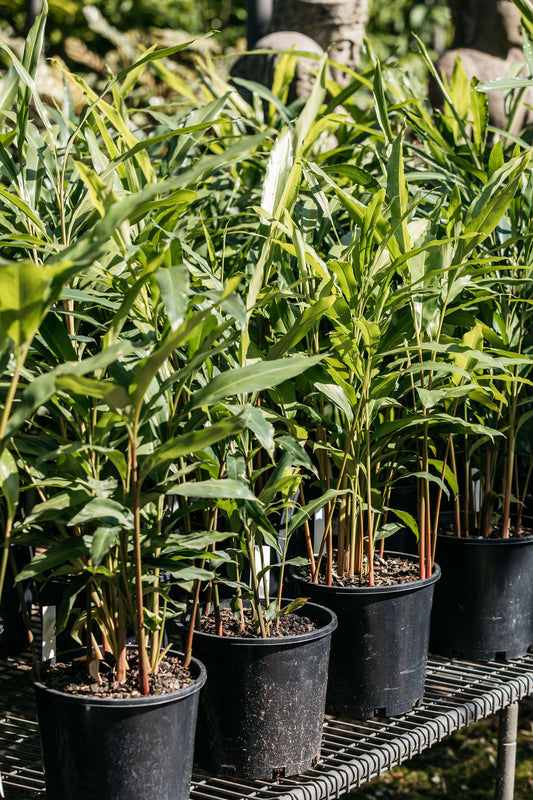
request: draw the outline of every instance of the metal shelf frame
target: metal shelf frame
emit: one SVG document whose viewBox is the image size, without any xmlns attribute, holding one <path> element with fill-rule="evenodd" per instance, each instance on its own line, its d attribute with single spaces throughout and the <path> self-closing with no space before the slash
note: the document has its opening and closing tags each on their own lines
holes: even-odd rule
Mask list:
<svg viewBox="0 0 533 800">
<path fill-rule="evenodd" d="M 361 721 L 326 717 L 321 758 L 316 767 L 298 777 L 281 779 L 277 782 L 242 781 L 194 772 L 190 800 L 332 800 L 356 789 L 364 783 L 429 748 L 453 732 L 496 713 L 500 714 L 498 757 L 495 780 L 497 800 L 512 800 L 513 794 L 518 711 L 518 701 L 533 693 L 533 654 L 512 661 L 482 663 L 429 657 L 424 700 L 420 707 L 401 717 Z M 31 685 L 31 669 L 25 660 L 11 659 L 0 663 L 0 766 L 5 800 L 45 800 L 39 736 Z"/>
</svg>

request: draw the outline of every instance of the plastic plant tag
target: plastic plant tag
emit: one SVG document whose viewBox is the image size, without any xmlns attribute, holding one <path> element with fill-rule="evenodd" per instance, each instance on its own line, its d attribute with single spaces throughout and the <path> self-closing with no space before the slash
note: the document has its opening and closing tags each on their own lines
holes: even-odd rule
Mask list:
<svg viewBox="0 0 533 800">
<path fill-rule="evenodd" d="M 56 606 L 43 606 L 42 611 L 42 658 L 43 662 L 55 660 L 56 656 Z"/>
</svg>

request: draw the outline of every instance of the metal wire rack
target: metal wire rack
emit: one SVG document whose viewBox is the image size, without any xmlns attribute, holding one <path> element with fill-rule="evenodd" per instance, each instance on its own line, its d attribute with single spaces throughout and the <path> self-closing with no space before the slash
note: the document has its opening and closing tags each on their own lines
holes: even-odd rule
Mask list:
<svg viewBox="0 0 533 800">
<path fill-rule="evenodd" d="M 420 707 L 403 716 L 381 720 L 359 721 L 326 717 L 321 759 L 315 768 L 296 778 L 283 778 L 276 782 L 239 781 L 233 778 L 222 778 L 194 772 L 190 800 L 332 800 L 420 753 L 456 730 L 507 708 L 533 692 L 533 654 L 508 662 L 481 663 L 429 658 L 424 701 Z M 13 659 L 0 663 L 0 770 L 6 800 L 45 800 L 39 737 L 31 684 L 31 669 L 26 661 Z"/>
</svg>

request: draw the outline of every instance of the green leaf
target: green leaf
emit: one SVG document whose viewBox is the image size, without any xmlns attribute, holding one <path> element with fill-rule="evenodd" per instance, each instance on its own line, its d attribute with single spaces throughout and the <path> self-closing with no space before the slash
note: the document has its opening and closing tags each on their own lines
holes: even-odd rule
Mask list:
<svg viewBox="0 0 533 800">
<path fill-rule="evenodd" d="M 327 175 L 335 176 L 339 175 L 347 178 L 351 184 L 358 184 L 374 192 L 380 191 L 381 187 L 378 181 L 366 170 L 359 166 L 347 164 L 336 164 L 332 165 L 326 165 L 322 168 Z"/>
<path fill-rule="evenodd" d="M 418 540 L 419 536 L 419 531 L 417 523 L 414 517 L 409 513 L 405 511 L 391 508 L 391 510 L 402 522 L 405 525 L 413 532 Z"/>
<path fill-rule="evenodd" d="M 529 0 L 511 0 L 514 4 L 519 10 L 523 18 L 523 21 L 533 26 L 533 9 Z"/>
<path fill-rule="evenodd" d="M 26 39 L 22 61 L 22 65 L 32 79 L 35 78 L 36 70 L 43 46 L 45 27 L 48 10 L 47 1 L 43 0 L 40 12 L 36 18 L 30 30 Z M 28 119 L 31 94 L 30 86 L 21 82 L 19 86 L 17 109 L 18 147 L 19 153 L 23 152 L 24 143 Z"/>
<path fill-rule="evenodd" d="M 527 88 L 533 85 L 531 78 L 507 78 L 496 78 L 490 81 L 482 82 L 477 85 L 477 90 L 482 92 L 499 91 L 497 92 L 509 91 L 521 88 Z"/>
<path fill-rule="evenodd" d="M 5 433 L 5 439 L 13 436 L 24 423 L 41 406 L 48 402 L 57 390 L 57 379 L 67 374 L 72 382 L 73 376 L 81 376 L 89 372 L 106 368 L 109 364 L 131 352 L 132 348 L 129 343 L 122 343 L 103 350 L 95 356 L 76 363 L 70 362 L 60 364 L 49 372 L 38 376 L 25 388 L 19 404 L 8 420 Z"/>
<path fill-rule="evenodd" d="M 334 304 L 336 300 L 335 296 L 321 298 L 305 308 L 304 312 L 299 316 L 289 330 L 268 352 L 268 360 L 272 360 L 280 358 L 305 337 L 315 327 Z"/>
<path fill-rule="evenodd" d="M 215 423 L 199 430 L 184 434 L 173 439 L 159 447 L 155 455 L 148 458 L 143 466 L 142 477 L 146 476 L 150 470 L 168 463 L 181 457 L 196 453 L 222 440 L 233 436 L 245 427 L 245 420 L 240 417 L 232 417 Z"/>
<path fill-rule="evenodd" d="M 276 213 L 294 161 L 293 152 L 293 133 L 291 128 L 286 127 L 276 139 L 267 163 L 261 201 L 261 206 L 271 217 Z"/>
<path fill-rule="evenodd" d="M 160 268 L 156 274 L 156 279 L 170 324 L 171 330 L 175 331 L 181 326 L 184 321 L 187 310 L 189 291 L 189 275 L 187 267 L 183 264 L 166 268 Z"/>
<path fill-rule="evenodd" d="M 177 330 L 171 332 L 162 342 L 158 343 L 150 355 L 140 362 L 135 374 L 135 379 L 130 386 L 130 393 L 134 411 L 139 411 L 145 395 L 151 382 L 155 377 L 164 363 L 175 350 L 182 345 L 201 324 L 206 316 L 211 312 L 211 308 L 205 308 L 189 317 Z"/>
<path fill-rule="evenodd" d="M 0 79 L 0 119 L 7 112 L 11 110 L 17 91 L 17 85 L 18 83 L 17 74 L 14 68 L 10 67 L 2 76 Z"/>
<path fill-rule="evenodd" d="M 319 61 L 317 75 L 313 87 L 304 107 L 297 120 L 295 126 L 296 141 L 295 146 L 295 154 L 300 155 L 302 150 L 313 142 L 312 129 L 326 96 L 326 88 L 325 84 L 327 69 L 327 54 L 324 54 Z"/>
<path fill-rule="evenodd" d="M 410 248 L 410 239 L 408 231 L 406 217 L 408 201 L 408 189 L 405 177 L 403 158 L 403 130 L 392 142 L 391 152 L 387 167 L 387 193 L 390 204 L 390 224 L 402 252 L 408 252 Z"/>
<path fill-rule="evenodd" d="M 83 537 L 90 550 L 92 565 L 99 566 L 111 550 L 118 542 L 121 529 L 118 527 L 99 526 L 92 535 L 87 535 Z"/>
<path fill-rule="evenodd" d="M 0 340 L 4 345 L 7 338 L 11 339 L 18 348 L 30 343 L 48 309 L 59 297 L 64 284 L 73 276 L 82 270 L 81 266 L 62 261 L 53 265 L 36 266 L 32 261 L 20 261 L 0 265 Z"/>
<path fill-rule="evenodd" d="M 275 448 L 274 437 L 274 427 L 266 418 L 264 413 L 261 407 L 248 405 L 242 406 L 236 406 L 228 405 L 227 408 L 230 412 L 241 417 L 245 423 L 246 427 L 254 433 L 262 447 L 272 456 Z"/>
<path fill-rule="evenodd" d="M 353 422 L 353 411 L 347 395 L 343 387 L 335 384 L 327 384 L 316 382 L 314 386 L 339 409 L 344 413 L 349 423 Z"/>
<path fill-rule="evenodd" d="M 19 480 L 18 469 L 15 460 L 10 452 L 4 448 L 0 457 L 0 490 L 6 499 L 8 519 L 13 522 L 18 505 L 19 497 Z"/>
<path fill-rule="evenodd" d="M 84 505 L 79 512 L 74 515 L 70 520 L 69 525 L 83 525 L 88 522 L 95 520 L 101 520 L 126 529 L 133 529 L 133 515 L 131 511 L 117 502 L 109 498 L 102 498 L 96 497 Z"/>
<path fill-rule="evenodd" d="M 374 68 L 373 92 L 375 103 L 375 109 L 378 122 L 386 138 L 387 143 L 392 143 L 394 138 L 388 115 L 388 111 L 380 62 L 376 60 Z"/>
<path fill-rule="evenodd" d="M 480 235 L 467 240 L 461 239 L 454 259 L 455 263 L 461 263 L 476 246 L 493 232 L 507 209 L 519 186 L 523 175 L 530 159 L 530 152 L 514 158 L 498 170 L 494 174 L 474 200 L 466 213 L 463 234 L 467 236 L 473 233 L 477 233 Z"/>
<path fill-rule="evenodd" d="M 237 480 L 229 479 L 212 479 L 204 481 L 188 481 L 184 483 L 176 485 L 168 490 L 167 494 L 199 498 L 225 499 L 248 500 L 254 502 L 258 502 L 257 498 L 245 483 Z"/>
<path fill-rule="evenodd" d="M 81 537 L 73 537 L 51 545 L 44 553 L 40 553 L 33 558 L 29 564 L 22 568 L 15 578 L 17 582 L 36 577 L 47 571 L 52 570 L 59 566 L 72 563 L 73 561 L 90 555 L 87 545 Z"/>
<path fill-rule="evenodd" d="M 533 76 L 533 19 L 527 25 L 524 20 L 522 27 L 522 36 L 523 50 L 530 76 Z"/>
<path fill-rule="evenodd" d="M 283 451 L 289 455 L 291 465 L 295 465 L 304 466 L 312 472 L 316 472 L 316 469 L 305 449 L 297 440 L 290 436 L 286 435 L 281 435 L 276 438 L 276 443 L 282 447 Z"/>
<path fill-rule="evenodd" d="M 307 602 L 308 598 L 304 598 L 300 597 L 292 601 L 286 606 L 282 607 L 280 611 L 280 615 L 285 615 L 294 612 L 300 608 L 302 608 Z"/>
<path fill-rule="evenodd" d="M 193 394 L 191 409 L 209 406 L 229 396 L 248 394 L 271 388 L 284 381 L 295 377 L 320 361 L 322 356 L 294 356 L 276 360 L 258 362 L 245 367 L 233 369 L 216 375 L 210 382 Z"/>
<path fill-rule="evenodd" d="M 326 491 L 319 497 L 309 502 L 303 507 L 294 513 L 291 518 L 288 530 L 288 534 L 292 534 L 299 526 L 307 520 L 318 510 L 322 508 L 330 502 L 347 493 L 342 490 L 335 490 L 331 489 Z"/>
</svg>

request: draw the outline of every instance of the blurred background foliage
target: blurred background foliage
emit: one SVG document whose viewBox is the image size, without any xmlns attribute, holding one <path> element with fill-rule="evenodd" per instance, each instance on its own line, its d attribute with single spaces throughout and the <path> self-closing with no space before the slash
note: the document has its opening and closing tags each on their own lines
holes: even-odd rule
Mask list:
<svg viewBox="0 0 533 800">
<path fill-rule="evenodd" d="M 163 31 L 195 36 L 213 30 L 219 31 L 215 38 L 216 50 L 228 55 L 245 49 L 246 0 L 135 0 L 93 0 L 89 3 L 82 0 L 49 0 L 49 15 L 47 27 L 47 56 L 60 56 L 71 68 L 81 70 L 84 65 L 73 56 L 72 40 L 78 40 L 95 55 L 106 56 L 110 50 L 110 34 L 101 23 L 101 18 L 118 33 L 131 35 L 136 42 L 148 38 L 151 45 Z M 415 33 L 422 39 L 433 55 L 440 54 L 450 40 L 450 14 L 445 0 L 393 0 L 389 2 L 372 0 L 367 33 L 374 51 L 381 60 L 392 58 L 404 63 L 418 57 L 411 33 Z M 9 37 L 24 38 L 28 3 L 32 0 L 0 0 L 0 30 Z"/>
</svg>

